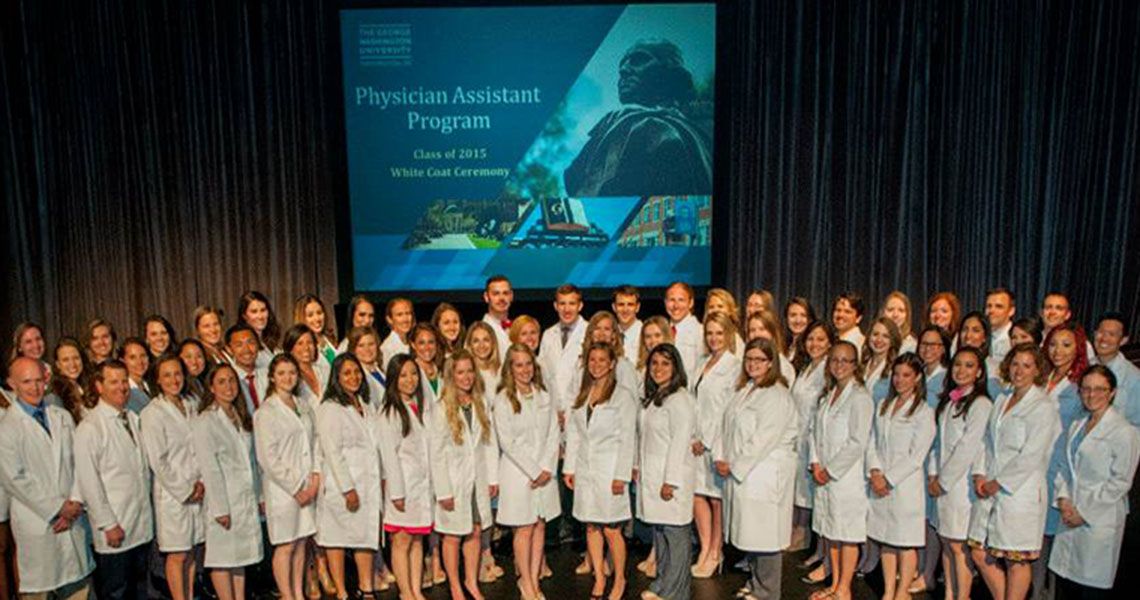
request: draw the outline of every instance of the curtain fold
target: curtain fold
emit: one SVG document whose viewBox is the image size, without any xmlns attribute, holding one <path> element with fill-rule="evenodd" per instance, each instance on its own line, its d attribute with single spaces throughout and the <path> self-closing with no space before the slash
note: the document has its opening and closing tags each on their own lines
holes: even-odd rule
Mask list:
<svg viewBox="0 0 1140 600">
<path fill-rule="evenodd" d="M 806 294 L 821 310 L 842 289 L 860 291 L 874 308 L 891 289 L 902 289 L 919 308 L 934 290 L 955 290 L 968 307 L 981 307 L 985 288 L 1005 284 L 1018 295 L 1019 314 L 1035 313 L 1045 291 L 1064 290 L 1085 322 L 1104 310 L 1121 309 L 1140 322 L 1137 157 L 1140 122 L 1140 7 L 1134 2 L 1039 1 L 815 2 L 804 0 L 738 0 L 723 37 L 733 59 L 722 64 L 733 106 L 722 150 L 729 196 L 715 205 L 729 214 L 723 232 L 726 285 L 741 294 L 754 287 L 769 288 L 779 299 Z M 291 302 L 301 292 L 315 292 L 331 305 L 339 299 L 337 207 L 343 192 L 343 135 L 336 105 L 338 24 L 324 2 L 93 0 L 81 3 L 17 0 L 0 6 L 0 103 L 0 163 L 4 178 L 5 272 L 0 331 L 28 318 L 45 324 L 50 340 L 98 315 L 114 321 L 122 333 L 138 331 L 147 312 L 162 312 L 187 334 L 191 310 L 199 303 L 220 304 L 232 315 L 242 290 L 267 292 L 282 319 L 290 322 Z"/>
</svg>

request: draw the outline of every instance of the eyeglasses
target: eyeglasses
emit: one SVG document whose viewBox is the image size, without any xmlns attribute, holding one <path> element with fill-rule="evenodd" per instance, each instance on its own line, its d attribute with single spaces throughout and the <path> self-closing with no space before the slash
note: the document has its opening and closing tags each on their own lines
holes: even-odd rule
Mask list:
<svg viewBox="0 0 1140 600">
<path fill-rule="evenodd" d="M 745 360 L 746 363 L 767 363 L 771 362 L 771 359 L 761 356 L 763 357 L 746 357 Z"/>
<path fill-rule="evenodd" d="M 1090 395 L 1095 394 L 1106 394 L 1112 391 L 1112 388 L 1105 386 L 1080 386 L 1079 391 L 1082 394 Z"/>
</svg>

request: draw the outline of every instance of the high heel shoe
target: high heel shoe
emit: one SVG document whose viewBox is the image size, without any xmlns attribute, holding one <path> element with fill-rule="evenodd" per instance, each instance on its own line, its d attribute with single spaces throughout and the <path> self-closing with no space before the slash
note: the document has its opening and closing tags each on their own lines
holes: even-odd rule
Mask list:
<svg viewBox="0 0 1140 600">
<path fill-rule="evenodd" d="M 310 563 L 306 569 L 305 580 L 305 595 L 308 600 L 320 600 L 322 594 L 318 580 L 315 563 Z"/>
<path fill-rule="evenodd" d="M 338 597 L 338 589 L 327 570 L 321 569 L 318 562 L 317 571 L 318 579 L 320 587 L 324 595 L 327 596 Z"/>
<path fill-rule="evenodd" d="M 710 562 L 703 564 L 696 564 L 691 567 L 691 576 L 696 579 L 709 579 L 713 574 L 719 570 L 721 562 Z"/>
</svg>

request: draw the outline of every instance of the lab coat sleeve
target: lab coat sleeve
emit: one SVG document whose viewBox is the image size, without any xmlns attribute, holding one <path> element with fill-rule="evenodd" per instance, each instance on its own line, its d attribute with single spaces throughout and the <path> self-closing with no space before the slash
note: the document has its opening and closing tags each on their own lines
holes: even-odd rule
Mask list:
<svg viewBox="0 0 1140 600">
<path fill-rule="evenodd" d="M 1122 438 L 1113 446 L 1110 461 L 1108 479 L 1099 485 L 1091 498 L 1091 505 L 1077 505 L 1077 510 L 1088 522 L 1110 524 L 1115 523 L 1116 512 L 1111 508 L 1123 499 L 1127 499 L 1140 456 L 1140 434 L 1131 425 L 1119 428 L 1126 433 L 1127 438 Z"/>
<path fill-rule="evenodd" d="M 429 435 L 429 453 L 431 469 L 431 477 L 436 500 L 450 499 L 454 497 L 453 489 L 449 471 L 446 463 L 447 447 L 451 442 L 450 437 L 451 433 L 446 421 L 445 409 L 441 406 L 429 413 L 430 418 Z"/>
<path fill-rule="evenodd" d="M 516 421 L 522 418 L 522 413 L 515 414 L 509 401 L 504 394 L 496 395 L 494 424 L 500 447 L 504 455 L 524 473 L 529 479 L 534 480 L 540 475 L 543 468 L 539 465 L 538 461 L 544 458 L 515 434 Z"/>
<path fill-rule="evenodd" d="M 782 434 L 792 420 L 797 419 L 797 413 L 790 396 L 785 402 L 770 402 L 765 404 L 765 412 L 762 419 L 757 419 L 756 428 L 747 435 L 744 451 L 730 465 L 731 476 L 739 483 L 743 483 L 750 473 L 778 447 Z"/>
<path fill-rule="evenodd" d="M 548 416 L 545 426 L 545 435 L 542 436 L 544 447 L 540 454 L 541 458 L 541 462 L 540 466 L 541 470 L 549 472 L 553 476 L 557 474 L 557 464 L 561 442 L 561 438 L 558 426 L 557 411 L 553 407 L 547 412 Z"/>
<path fill-rule="evenodd" d="M 847 414 L 848 422 L 848 435 L 838 450 L 832 457 L 828 464 L 823 465 L 832 479 L 841 479 L 865 454 L 871 433 L 871 426 L 873 407 L 868 395 L 861 393 L 853 392 Z"/>
<path fill-rule="evenodd" d="M 701 419 L 703 427 L 700 432 L 700 441 L 706 448 L 711 449 L 719 443 L 723 429 L 723 419 L 726 406 L 731 396 L 731 386 L 718 386 L 707 395 L 708 405 L 703 409 L 711 412 L 707 419 Z"/>
<path fill-rule="evenodd" d="M 878 451 L 877 440 L 881 434 L 879 425 L 880 421 L 878 417 L 873 415 L 872 417 L 871 436 L 866 448 L 864 458 L 866 475 L 869 476 L 872 471 L 876 470 L 883 471 L 883 462 Z"/>
<path fill-rule="evenodd" d="M 376 417 L 376 434 L 381 463 L 388 497 L 393 500 L 405 499 L 406 495 L 406 487 L 403 467 L 399 457 L 399 443 L 403 439 L 402 422 L 397 414 L 386 415 L 381 411 Z M 415 418 L 411 414 L 408 418 Z"/>
<path fill-rule="evenodd" d="M 140 417 L 141 423 L 140 434 L 145 455 L 156 480 L 158 484 L 174 498 L 184 501 L 189 498 L 193 491 L 195 481 L 184 481 L 177 477 L 169 456 L 170 444 L 166 429 L 158 416 L 153 411 L 144 411 Z"/>
<path fill-rule="evenodd" d="M 990 404 L 987 400 L 984 404 L 981 398 L 977 398 L 965 417 L 966 422 L 962 436 L 952 448 L 940 447 L 940 451 L 944 457 L 942 466 L 939 471 L 935 466 L 936 472 L 942 482 L 953 482 L 965 477 L 975 463 L 981 462 L 984 454 L 984 437 L 988 421 Z M 952 415 L 953 407 L 947 406 L 943 414 L 942 419 L 956 418 Z M 929 462 L 933 465 L 937 462 L 933 460 Z"/>
<path fill-rule="evenodd" d="M 576 470 L 576 462 L 583 443 L 582 439 L 585 435 L 584 427 L 580 430 L 578 421 L 579 413 L 584 412 L 584 409 L 571 409 L 566 412 L 565 432 L 566 434 L 566 446 L 562 469 L 563 474 L 574 474 Z"/>
<path fill-rule="evenodd" d="M 260 410 L 254 416 L 254 425 L 255 431 L 254 440 L 255 454 L 261 470 L 268 479 L 291 494 L 295 494 L 300 491 L 306 482 L 308 475 L 295 468 L 291 462 L 283 457 L 283 451 L 282 447 L 285 441 L 278 433 L 273 418 L 264 411 Z"/>
<path fill-rule="evenodd" d="M 334 411 L 339 409 L 330 405 L 318 407 L 316 425 L 318 433 L 319 446 L 323 457 L 322 463 L 336 483 L 343 494 L 356 489 L 355 483 L 341 450 L 344 425 Z"/>
<path fill-rule="evenodd" d="M 919 420 L 914 425 L 916 429 L 910 446 L 907 450 L 907 454 L 900 460 L 893 463 L 884 470 L 884 476 L 892 487 L 903 481 L 912 474 L 922 469 L 930 451 L 936 432 L 932 411 L 924 405 L 915 413 L 914 418 Z"/>
<path fill-rule="evenodd" d="M 90 521 L 93 528 L 100 531 L 112 528 L 119 523 L 118 518 L 114 513 L 96 466 L 102 454 L 101 431 L 93 424 L 90 426 L 77 428 L 74 444 L 75 477 L 81 494 L 85 502 Z"/>
<path fill-rule="evenodd" d="M 619 418 L 621 419 L 620 429 L 622 433 L 614 473 L 612 479 L 627 482 L 632 481 L 632 474 L 636 451 L 636 406 L 631 396 L 624 395 L 613 399 L 620 402 Z"/>
<path fill-rule="evenodd" d="M 689 468 L 687 464 L 691 450 L 691 436 L 695 425 L 696 415 L 692 400 L 682 393 L 667 399 L 665 404 L 667 411 L 670 439 L 668 445 L 664 481 L 668 485 L 680 488 L 686 483 L 686 474 Z"/>
<path fill-rule="evenodd" d="M 221 443 L 215 440 L 211 430 L 213 426 L 209 413 L 198 417 L 193 424 L 192 435 L 196 456 L 206 489 L 205 501 L 209 517 L 215 519 L 231 514 L 226 483 L 226 475 L 218 459 Z"/>
<path fill-rule="evenodd" d="M 1052 403 L 1042 401 L 1041 406 L 1035 408 L 1028 424 L 1028 432 L 1024 442 L 1015 457 L 1005 463 L 1000 470 L 988 475 L 989 479 L 996 480 L 1006 493 L 1014 493 L 1036 473 L 1046 470 L 1051 460 L 1051 454 L 1060 431 L 1060 421 L 1058 412 Z"/>
<path fill-rule="evenodd" d="M 11 497 L 18 500 L 42 519 L 46 524 L 54 520 L 63 504 L 68 499 L 46 485 L 43 478 L 47 474 L 34 474 L 29 472 L 23 453 L 24 449 L 18 443 L 17 436 L 6 430 L 0 430 L 0 486 L 9 493 Z"/>
<path fill-rule="evenodd" d="M 499 461 L 500 445 L 495 422 L 495 416 L 488 403 L 485 403 L 485 407 L 489 426 L 487 432 L 487 441 L 481 443 L 479 448 L 484 454 L 484 464 L 486 471 L 486 477 L 489 485 L 495 486 L 499 485 Z"/>
</svg>

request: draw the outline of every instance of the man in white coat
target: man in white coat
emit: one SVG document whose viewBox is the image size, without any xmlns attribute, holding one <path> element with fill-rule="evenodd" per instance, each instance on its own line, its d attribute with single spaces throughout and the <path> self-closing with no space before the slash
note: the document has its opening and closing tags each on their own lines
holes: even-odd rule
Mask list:
<svg viewBox="0 0 1140 600">
<path fill-rule="evenodd" d="M 1113 406 L 1134 426 L 1140 428 L 1140 369 L 1126 358 L 1120 351 L 1121 347 L 1127 344 L 1128 338 L 1127 318 L 1121 313 L 1109 312 L 1099 318 L 1094 335 L 1093 342 L 1095 357 L 1090 362 L 1103 365 L 1110 369 L 1117 378 L 1117 398 Z"/>
<path fill-rule="evenodd" d="M 99 600 L 144 600 L 146 596 L 147 563 L 149 543 L 153 538 L 153 518 L 151 506 L 150 474 L 141 444 L 138 415 L 127 410 L 129 391 L 128 373 L 124 364 L 115 359 L 101 364 L 94 375 L 94 386 L 100 400 L 77 428 L 75 438 L 75 464 L 76 478 L 90 518 L 97 566 L 96 593 Z"/>
<path fill-rule="evenodd" d="M 574 372 L 579 366 L 579 358 L 587 324 L 580 314 L 583 306 L 582 295 L 579 289 L 572 284 L 565 284 L 556 289 L 554 306 L 559 318 L 559 322 L 545 330 L 541 338 L 539 356 L 543 372 L 543 379 L 560 413 L 560 423 L 563 423 L 564 416 L 578 390 L 570 390 Z"/>
<path fill-rule="evenodd" d="M 682 282 L 674 282 L 666 289 L 665 306 L 672 330 L 673 342 L 680 355 L 688 381 L 695 381 L 695 371 L 704 343 L 703 325 L 692 313 L 695 300 L 695 292 L 689 284 Z"/>
<path fill-rule="evenodd" d="M 1008 289 L 999 287 L 988 291 L 985 300 L 985 313 L 990 325 L 991 335 L 989 342 L 990 356 L 1001 362 L 1011 348 L 1010 332 L 1012 328 L 1012 322 L 1016 312 L 1015 297 Z"/>
<path fill-rule="evenodd" d="M 265 398 L 268 387 L 268 366 L 257 366 L 259 346 L 258 338 L 256 332 L 247 325 L 239 323 L 229 328 L 225 334 L 225 342 L 231 358 L 231 363 L 234 367 L 239 379 L 239 387 L 247 406 L 248 414 L 253 415 Z"/>
<path fill-rule="evenodd" d="M 623 285 L 615 288 L 612 297 L 612 309 L 618 321 L 618 327 L 623 337 L 623 349 L 624 357 L 629 360 L 631 364 L 637 365 L 640 346 L 641 333 L 643 322 L 637 317 L 640 309 L 640 294 L 638 289 L 631 285 Z"/>
<path fill-rule="evenodd" d="M 90 591 L 90 575 L 94 567 L 79 491 L 74 481 L 73 444 L 74 425 L 71 416 L 63 409 L 44 403 L 45 373 L 40 362 L 27 358 L 17 358 L 9 365 L 7 382 L 14 392 L 13 404 L 0 420 L 0 483 L 10 496 L 10 524 L 17 548 L 17 561 L 20 567 L 19 594 L 24 600 L 86 600 Z"/>
<path fill-rule="evenodd" d="M 504 358 L 510 345 L 509 332 L 511 321 L 509 314 L 510 307 L 513 301 L 513 290 L 509 279 L 503 275 L 494 275 L 487 279 L 483 296 L 484 300 L 487 305 L 487 311 L 482 320 L 487 323 L 495 334 L 499 349 L 499 356 Z"/>
</svg>

